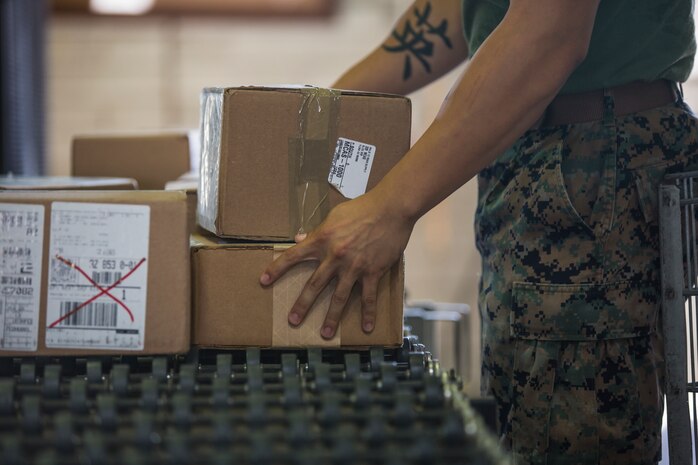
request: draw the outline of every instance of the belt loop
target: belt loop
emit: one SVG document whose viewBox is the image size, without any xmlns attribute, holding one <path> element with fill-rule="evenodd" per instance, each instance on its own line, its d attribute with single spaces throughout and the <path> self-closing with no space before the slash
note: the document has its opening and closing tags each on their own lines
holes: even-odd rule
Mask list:
<svg viewBox="0 0 698 465">
<path fill-rule="evenodd" d="M 614 124 L 615 114 L 615 102 L 612 90 L 604 87 L 603 94 L 603 124 L 606 126 L 611 126 Z"/>
</svg>

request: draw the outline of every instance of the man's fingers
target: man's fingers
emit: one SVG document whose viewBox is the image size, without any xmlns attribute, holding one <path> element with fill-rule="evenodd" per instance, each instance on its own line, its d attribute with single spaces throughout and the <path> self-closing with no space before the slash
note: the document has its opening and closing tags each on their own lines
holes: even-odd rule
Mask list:
<svg viewBox="0 0 698 465">
<path fill-rule="evenodd" d="M 300 295 L 289 312 L 288 319 L 289 323 L 294 326 L 301 324 L 320 293 L 321 293 L 334 276 L 334 268 L 323 261 L 314 272 L 305 285 Z"/>
<path fill-rule="evenodd" d="M 330 306 L 321 330 L 321 336 L 326 339 L 331 339 L 335 334 L 340 322 L 344 309 L 351 294 L 351 292 L 356 281 L 356 275 L 348 275 L 339 279 L 333 295 L 331 299 Z"/>
<path fill-rule="evenodd" d="M 260 278 L 260 283 L 265 286 L 273 284 L 276 280 L 288 271 L 293 266 L 303 261 L 318 259 L 314 255 L 314 249 L 310 241 L 307 241 L 302 244 L 298 244 L 288 249 L 269 265 Z"/>
<path fill-rule="evenodd" d="M 365 333 L 370 333 L 374 329 L 377 316 L 377 302 L 378 280 L 375 276 L 367 276 L 362 281 L 362 327 Z"/>
</svg>

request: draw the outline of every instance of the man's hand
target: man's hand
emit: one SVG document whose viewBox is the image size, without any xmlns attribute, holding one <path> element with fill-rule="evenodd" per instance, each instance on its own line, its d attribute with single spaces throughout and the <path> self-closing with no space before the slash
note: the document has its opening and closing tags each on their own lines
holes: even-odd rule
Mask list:
<svg viewBox="0 0 698 465">
<path fill-rule="evenodd" d="M 414 224 L 412 220 L 400 216 L 389 208 L 389 204 L 377 194 L 370 192 L 354 200 L 343 203 L 333 209 L 325 221 L 305 238 L 274 261 L 259 280 L 264 286 L 270 285 L 292 267 L 303 261 L 319 261 L 319 266 L 308 281 L 288 316 L 289 323 L 294 326 L 300 325 L 318 296 L 334 278 L 338 281 L 321 332 L 323 338 L 330 339 L 334 336 L 352 290 L 356 283 L 360 283 L 362 299 L 362 327 L 365 332 L 370 332 L 374 329 L 377 311 L 376 307 L 378 282 L 382 276 L 400 257 L 406 246 Z"/>
</svg>

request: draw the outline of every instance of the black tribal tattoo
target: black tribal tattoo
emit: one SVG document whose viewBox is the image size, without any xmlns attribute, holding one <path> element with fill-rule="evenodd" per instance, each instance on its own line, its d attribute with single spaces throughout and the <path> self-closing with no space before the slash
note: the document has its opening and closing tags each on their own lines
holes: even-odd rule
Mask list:
<svg viewBox="0 0 698 465">
<path fill-rule="evenodd" d="M 426 72 L 431 73 L 431 67 L 429 60 L 434 55 L 434 36 L 438 37 L 448 49 L 452 49 L 452 43 L 446 34 L 448 27 L 448 19 L 443 19 L 436 27 L 429 21 L 432 10 L 431 3 L 427 2 L 422 11 L 416 6 L 413 11 L 414 18 L 406 20 L 401 31 L 395 28 L 390 36 L 398 43 L 394 45 L 384 44 L 383 49 L 389 52 L 398 53 L 405 52 L 405 62 L 403 72 L 403 80 L 408 80 L 412 75 L 412 58 L 416 59 L 422 66 Z"/>
</svg>

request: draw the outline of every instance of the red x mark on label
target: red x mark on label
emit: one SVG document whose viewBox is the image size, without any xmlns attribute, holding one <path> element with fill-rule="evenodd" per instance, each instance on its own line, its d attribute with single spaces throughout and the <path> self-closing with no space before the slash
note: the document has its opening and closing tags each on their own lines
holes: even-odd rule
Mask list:
<svg viewBox="0 0 698 465">
<path fill-rule="evenodd" d="M 100 292 L 76 307 L 49 325 L 49 328 L 53 328 L 63 321 L 91 303 L 104 294 L 113 300 L 127 312 L 132 322 L 134 321 L 134 317 L 131 311 L 124 303 L 109 292 L 111 290 L 128 278 L 131 275 L 146 261 L 146 258 L 142 258 L 131 270 L 107 288 L 102 287 L 95 281 L 80 267 L 69 260 L 57 255 L 54 257 L 73 269 L 74 269 L 87 279 L 93 286 L 97 288 Z"/>
</svg>

